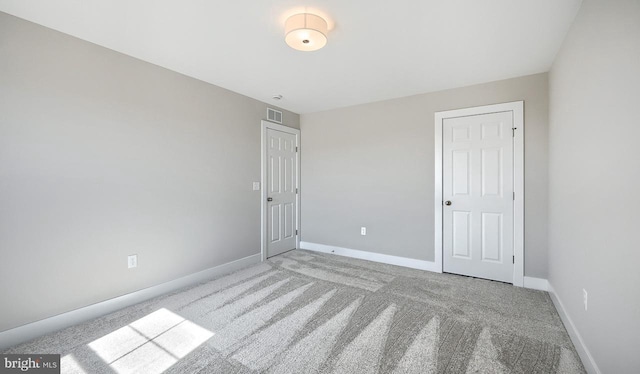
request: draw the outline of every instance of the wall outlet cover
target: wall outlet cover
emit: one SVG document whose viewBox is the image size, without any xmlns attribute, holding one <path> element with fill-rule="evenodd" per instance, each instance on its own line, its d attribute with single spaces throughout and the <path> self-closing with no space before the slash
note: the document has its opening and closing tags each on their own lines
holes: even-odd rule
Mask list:
<svg viewBox="0 0 640 374">
<path fill-rule="evenodd" d="M 137 255 L 129 255 L 128 258 L 128 267 L 129 269 L 138 267 L 137 266 Z"/>
</svg>

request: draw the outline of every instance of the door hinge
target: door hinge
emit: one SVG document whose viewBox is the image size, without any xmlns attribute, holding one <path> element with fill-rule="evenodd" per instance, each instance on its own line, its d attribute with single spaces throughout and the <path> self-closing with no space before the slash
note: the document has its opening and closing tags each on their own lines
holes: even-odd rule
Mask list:
<svg viewBox="0 0 640 374">
<path fill-rule="evenodd" d="M 298 235 L 298 230 L 296 228 L 295 234 Z"/>
<path fill-rule="evenodd" d="M 296 194 L 298 194 L 298 188 L 296 188 L 295 191 Z"/>
<path fill-rule="evenodd" d="M 513 192 L 513 199 L 515 202 L 515 192 Z"/>
<path fill-rule="evenodd" d="M 515 130 L 518 128 L 512 128 L 512 137 L 515 137 Z"/>
<path fill-rule="evenodd" d="M 297 145 L 295 148 L 295 152 L 298 152 L 298 148 Z"/>
<path fill-rule="evenodd" d="M 515 264 L 515 256 L 512 256 L 512 263 Z"/>
</svg>

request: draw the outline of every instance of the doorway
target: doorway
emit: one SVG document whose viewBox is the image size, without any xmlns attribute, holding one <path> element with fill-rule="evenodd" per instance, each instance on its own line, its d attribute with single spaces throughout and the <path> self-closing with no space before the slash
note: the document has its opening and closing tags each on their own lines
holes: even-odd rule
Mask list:
<svg viewBox="0 0 640 374">
<path fill-rule="evenodd" d="M 524 246 L 523 241 L 524 222 L 523 153 L 523 134 L 524 130 L 523 109 L 524 103 L 516 102 L 441 112 L 435 114 L 436 161 L 435 210 L 436 230 L 435 235 L 436 263 L 446 272 L 506 282 L 519 286 L 523 285 Z"/>
</svg>

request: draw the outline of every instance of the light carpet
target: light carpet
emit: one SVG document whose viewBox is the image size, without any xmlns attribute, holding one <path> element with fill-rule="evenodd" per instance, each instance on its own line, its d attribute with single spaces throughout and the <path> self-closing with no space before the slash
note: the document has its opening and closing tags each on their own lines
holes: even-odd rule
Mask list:
<svg viewBox="0 0 640 374">
<path fill-rule="evenodd" d="M 82 324 L 77 325 L 12 348 L 4 353 L 57 353 L 62 354 L 62 373 L 355 373 L 584 373 L 584 369 L 548 294 L 501 283 L 447 274 L 439 274 L 325 254 L 296 250 L 272 258 L 265 262 L 181 291 L 153 299 Z"/>
</svg>

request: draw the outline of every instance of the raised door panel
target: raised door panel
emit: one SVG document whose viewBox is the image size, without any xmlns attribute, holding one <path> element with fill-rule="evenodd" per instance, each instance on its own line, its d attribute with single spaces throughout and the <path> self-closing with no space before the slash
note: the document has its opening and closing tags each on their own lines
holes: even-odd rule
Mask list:
<svg viewBox="0 0 640 374">
<path fill-rule="evenodd" d="M 270 206 L 269 224 L 270 228 L 269 230 L 270 234 L 269 241 L 272 242 L 277 242 L 282 239 L 281 234 L 281 204 L 274 204 Z"/>
<path fill-rule="evenodd" d="M 471 195 L 471 151 L 466 149 L 464 150 L 453 150 L 451 159 L 453 164 L 451 188 L 452 186 L 451 195 L 455 196 L 460 195 Z"/>
<path fill-rule="evenodd" d="M 504 174 L 503 169 L 504 165 L 503 160 L 503 148 L 483 148 L 481 151 L 481 174 L 482 196 L 485 197 L 503 197 Z"/>
<path fill-rule="evenodd" d="M 488 213 L 482 213 L 481 232 L 482 239 L 481 244 L 482 261 L 488 261 L 502 263 L 503 261 L 503 242 L 504 238 L 503 215 L 502 213 Z"/>
<path fill-rule="evenodd" d="M 471 213 L 462 211 L 454 211 L 452 215 L 452 248 L 453 256 L 458 258 L 471 259 L 472 255 L 471 247 L 472 243 L 471 230 Z"/>
</svg>

